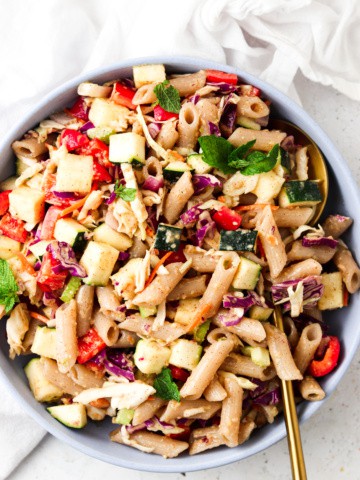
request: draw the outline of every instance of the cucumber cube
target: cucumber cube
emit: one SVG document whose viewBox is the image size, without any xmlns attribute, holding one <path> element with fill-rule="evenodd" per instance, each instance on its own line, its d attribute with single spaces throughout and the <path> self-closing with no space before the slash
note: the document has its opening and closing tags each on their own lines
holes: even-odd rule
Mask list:
<svg viewBox="0 0 360 480">
<path fill-rule="evenodd" d="M 142 373 L 149 374 L 157 374 L 162 371 L 163 367 L 167 365 L 170 357 L 171 352 L 170 348 L 160 344 L 156 341 L 151 339 L 143 339 L 138 341 L 134 355 L 134 362 L 137 367 Z"/>
<path fill-rule="evenodd" d="M 257 202 L 260 203 L 267 203 L 273 199 L 277 197 L 285 180 L 283 178 L 272 171 L 267 172 L 259 174 L 258 181 L 255 189 L 251 191 L 258 197 Z"/>
<path fill-rule="evenodd" d="M 24 370 L 29 383 L 29 385 L 35 399 L 39 402 L 51 402 L 59 399 L 63 394 L 62 390 L 48 381 L 43 372 L 43 369 L 40 358 L 34 358 L 25 366 Z"/>
<path fill-rule="evenodd" d="M 213 167 L 208 164 L 204 162 L 202 154 L 192 154 L 187 157 L 187 163 L 190 167 L 190 168 L 194 170 L 196 174 L 205 174 L 210 173 Z"/>
<path fill-rule="evenodd" d="M 273 308 L 267 308 L 261 307 L 257 305 L 255 305 L 250 308 L 248 316 L 253 319 L 259 320 L 260 321 L 264 321 L 268 320 L 268 319 L 273 312 Z"/>
<path fill-rule="evenodd" d="M 332 273 L 325 273 L 321 275 L 324 288 L 323 293 L 319 300 L 318 305 L 319 310 L 330 310 L 344 307 L 343 287 L 342 276 L 340 272 L 334 272 Z"/>
<path fill-rule="evenodd" d="M 187 325 L 192 323 L 195 314 L 198 307 L 199 302 L 199 298 L 192 299 L 184 299 L 180 300 L 175 316 L 174 321 L 183 325 Z"/>
<path fill-rule="evenodd" d="M 54 328 L 42 327 L 38 326 L 36 330 L 31 350 L 35 354 L 56 360 L 57 359 L 56 350 L 56 329 Z"/>
<path fill-rule="evenodd" d="M 71 218 L 62 218 L 57 220 L 54 231 L 54 238 L 59 241 L 62 241 L 67 243 L 73 247 L 74 251 L 81 251 L 84 246 L 86 242 L 85 238 L 85 234 L 89 232 L 89 230 L 81 224 L 75 220 Z"/>
<path fill-rule="evenodd" d="M 118 105 L 111 101 L 107 99 L 99 98 L 95 98 L 91 106 L 89 113 L 89 119 L 96 127 L 100 127 L 109 128 L 116 131 L 125 131 L 128 125 L 127 118 L 129 111 L 125 106 Z"/>
<path fill-rule="evenodd" d="M 193 370 L 199 363 L 202 351 L 202 347 L 196 341 L 181 339 L 179 339 L 172 343 L 171 350 L 171 355 L 169 361 L 170 364 L 188 370 Z"/>
<path fill-rule="evenodd" d="M 281 190 L 278 198 L 280 207 L 285 208 L 291 206 L 312 206 L 317 204 L 322 201 L 322 197 L 319 186 L 318 182 L 309 180 L 301 181 L 297 180 L 293 180 L 288 182 L 285 182 Z"/>
<path fill-rule="evenodd" d="M 238 289 L 254 290 L 258 282 L 261 270 L 261 266 L 245 257 L 241 256 L 239 265 L 236 273 L 232 283 L 233 288 Z"/>
<path fill-rule="evenodd" d="M 9 210 L 12 216 L 13 216 L 31 224 L 37 224 L 44 218 L 45 195 L 42 191 L 33 189 L 26 186 L 21 186 L 14 189 L 9 195 L 9 204 L 10 202 Z"/>
<path fill-rule="evenodd" d="M 15 252 L 19 252 L 21 249 L 21 243 L 1 234 L 0 236 L 0 258 L 5 259 L 7 259 L 13 256 Z"/>
<path fill-rule="evenodd" d="M 114 135 L 110 135 L 109 152 L 109 160 L 114 163 L 131 163 L 135 161 L 144 164 L 145 162 L 145 137 L 133 132 L 128 132 L 126 133 L 121 133 Z"/>
<path fill-rule="evenodd" d="M 98 227 L 94 230 L 94 234 L 93 239 L 98 242 L 102 242 L 110 245 L 120 251 L 126 251 L 132 246 L 133 242 L 126 234 L 118 232 L 109 227 L 105 222 Z"/>
</svg>

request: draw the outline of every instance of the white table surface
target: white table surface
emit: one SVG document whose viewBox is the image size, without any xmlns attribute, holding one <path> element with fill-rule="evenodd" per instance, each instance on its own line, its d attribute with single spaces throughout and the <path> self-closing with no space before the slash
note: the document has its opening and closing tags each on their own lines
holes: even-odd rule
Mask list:
<svg viewBox="0 0 360 480">
<path fill-rule="evenodd" d="M 283 480 L 291 477 L 287 446 L 285 439 L 269 449 L 243 461 L 216 469 L 186 474 L 155 474 L 133 471 L 109 465 L 78 452 L 48 434 L 41 443 L 8 478 L 12 480 L 42 480 L 85 479 L 89 480 L 103 478 L 109 480 L 115 479 L 148 480 L 162 479 L 171 480 L 198 480 L 202 479 L 211 480 L 270 479 Z M 360 349 L 353 360 L 352 364 L 337 390 L 324 405 L 320 412 L 316 413 L 301 429 L 304 450 L 309 480 L 335 480 L 339 479 L 360 480 L 360 417 L 358 400 L 360 396 Z M 305 79 L 299 74 L 296 79 L 296 85 L 305 109 L 329 135 L 348 163 L 359 185 L 360 181 L 360 134 L 359 130 L 360 103 L 351 100 L 330 88 L 315 84 Z"/>
</svg>

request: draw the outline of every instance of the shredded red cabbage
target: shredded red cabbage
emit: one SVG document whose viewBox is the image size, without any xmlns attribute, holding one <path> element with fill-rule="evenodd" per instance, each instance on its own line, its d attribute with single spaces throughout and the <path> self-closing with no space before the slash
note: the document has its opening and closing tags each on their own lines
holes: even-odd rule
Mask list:
<svg viewBox="0 0 360 480">
<path fill-rule="evenodd" d="M 115 201 L 116 199 L 116 193 L 113 191 L 110 195 L 108 199 L 106 200 L 106 204 L 109 205 Z"/>
<path fill-rule="evenodd" d="M 211 135 L 214 135 L 218 137 L 221 137 L 221 133 L 219 127 L 215 124 L 212 122 L 208 121 L 209 131 Z"/>
<path fill-rule="evenodd" d="M 195 105 L 197 104 L 200 99 L 200 95 L 196 94 L 192 96 L 192 98 L 191 96 L 189 100 Z"/>
<path fill-rule="evenodd" d="M 218 313 L 217 318 L 225 327 L 229 327 L 234 326 L 239 324 L 243 318 L 244 314 L 244 309 L 238 308 L 237 307 L 236 311 L 233 309 L 223 313 Z M 241 309 L 243 313 L 241 314 Z"/>
<path fill-rule="evenodd" d="M 212 239 L 216 228 L 216 224 L 212 219 L 208 211 L 204 211 L 200 214 L 195 237 L 195 244 L 200 247 L 203 245 L 206 236 L 209 235 Z"/>
<path fill-rule="evenodd" d="M 163 178 L 159 178 L 152 176 L 148 176 L 150 177 L 147 177 L 142 186 L 143 189 L 148 190 L 155 192 L 158 192 L 161 187 L 163 187 L 164 183 L 164 182 Z"/>
<path fill-rule="evenodd" d="M 222 187 L 222 183 L 221 182 L 218 178 L 213 175 L 209 174 L 195 174 L 192 176 L 192 180 L 194 188 L 196 194 L 200 192 L 206 188 L 210 186 L 214 188 L 217 187 Z"/>
<path fill-rule="evenodd" d="M 147 210 L 148 216 L 147 221 L 152 229 L 155 231 L 157 231 L 159 223 L 156 213 L 156 205 L 152 206 L 146 207 L 146 212 Z"/>
<path fill-rule="evenodd" d="M 202 204 L 198 204 L 192 207 L 180 216 L 181 219 L 184 224 L 184 225 L 188 225 L 197 221 L 203 211 L 198 207 Z"/>
<path fill-rule="evenodd" d="M 95 125 L 91 122 L 90 121 L 86 122 L 79 130 L 83 133 L 86 132 L 90 129 L 95 128 Z"/>
<path fill-rule="evenodd" d="M 253 399 L 253 404 L 259 405 L 263 406 L 276 405 L 280 402 L 281 397 L 280 392 L 280 388 L 278 387 L 274 389 L 261 395 L 260 395 Z"/>
<path fill-rule="evenodd" d="M 75 194 L 72 192 L 64 192 L 52 191 L 58 198 L 63 199 L 78 200 L 79 197 Z"/>
<path fill-rule="evenodd" d="M 149 124 L 148 127 L 149 132 L 152 138 L 155 139 L 157 135 L 158 135 L 161 129 L 162 125 L 162 124 L 157 122 L 153 122 Z"/>
<path fill-rule="evenodd" d="M 130 254 L 127 252 L 119 252 L 118 260 L 120 261 L 124 261 L 129 259 L 130 258 Z"/>
<path fill-rule="evenodd" d="M 237 108 L 236 104 L 230 102 L 226 104 L 226 105 L 221 116 L 219 124 L 220 125 L 220 129 L 226 137 L 229 137 L 232 133 L 235 127 L 237 114 Z"/>
<path fill-rule="evenodd" d="M 272 305 L 254 291 L 249 291 L 247 296 L 243 297 L 239 297 L 231 295 L 225 295 L 223 298 L 223 308 L 243 308 L 247 310 L 254 305 L 256 305 L 265 308 L 272 308 Z"/>
<path fill-rule="evenodd" d="M 122 350 L 118 349 L 114 349 L 106 347 L 106 348 L 99 352 L 92 360 L 92 362 L 99 366 L 103 366 L 107 372 L 113 375 L 117 376 L 121 376 L 128 379 L 130 381 L 135 381 L 134 369 L 134 365 L 131 359 Z"/>
<path fill-rule="evenodd" d="M 321 246 L 327 246 L 333 249 L 337 247 L 339 242 L 336 240 L 330 237 L 310 237 L 304 236 L 302 239 L 302 246 L 306 247 Z"/>
<path fill-rule="evenodd" d="M 291 310 L 291 305 L 289 298 L 288 288 L 291 287 L 295 290 L 300 281 L 303 283 L 303 297 L 302 302 L 304 307 L 312 308 L 316 306 L 318 301 L 323 293 L 324 287 L 321 280 L 321 276 L 309 276 L 305 278 L 286 281 L 272 286 L 271 289 L 273 300 L 275 304 L 282 304 L 284 312 Z"/>
<path fill-rule="evenodd" d="M 238 87 L 235 85 L 224 82 L 207 82 L 206 84 L 210 86 L 214 86 L 219 88 L 219 91 L 223 94 L 235 92 L 237 91 Z"/>
<path fill-rule="evenodd" d="M 58 260 L 59 264 L 53 267 L 52 270 L 54 274 L 57 274 L 64 271 L 68 271 L 73 276 L 83 278 L 87 275 L 85 270 L 82 266 L 78 264 L 75 254 L 73 250 L 68 243 L 64 242 L 53 242 L 48 245 L 46 250 L 52 254 L 53 259 Z"/>
<path fill-rule="evenodd" d="M 43 302 L 45 306 L 53 308 L 57 308 L 57 307 L 61 306 L 62 303 L 58 296 L 55 293 L 51 292 L 44 292 L 43 297 Z"/>
</svg>

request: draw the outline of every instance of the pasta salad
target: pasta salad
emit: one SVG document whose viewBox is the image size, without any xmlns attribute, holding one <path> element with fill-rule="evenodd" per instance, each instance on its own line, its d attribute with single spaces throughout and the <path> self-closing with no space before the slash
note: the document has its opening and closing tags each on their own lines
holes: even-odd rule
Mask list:
<svg viewBox="0 0 360 480">
<path fill-rule="evenodd" d="M 183 75 L 167 75 L 163 64 L 133 66 L 133 77 L 111 81 L 101 85 L 89 82 L 78 85 L 78 98 L 71 107 L 53 114 L 12 144 L 16 160 L 16 174 L 0 184 L 0 317 L 5 317 L 9 356 L 31 355 L 24 371 L 35 400 L 46 404 L 49 414 L 69 428 L 84 428 L 89 420 L 96 422 L 109 417 L 116 427 L 110 434 L 110 440 L 165 457 L 176 457 L 187 449 L 190 455 L 223 445 L 234 448 L 247 440 L 253 430 L 273 421 L 281 410 L 280 379 L 293 380 L 298 398 L 316 402 L 326 396 L 318 380 L 336 368 L 341 346 L 338 337 L 329 334 L 324 311 L 346 307 L 349 296 L 360 288 L 360 269 L 340 236 L 353 224 L 351 218 L 334 213 L 317 226 L 309 225 L 322 198 L 319 179 L 310 177 L 308 147 L 286 132 L 271 128 L 270 102 L 256 86 L 243 84 L 236 75 L 209 69 Z M 284 316 L 285 334 L 271 323 L 275 306 L 280 305 Z"/>
</svg>

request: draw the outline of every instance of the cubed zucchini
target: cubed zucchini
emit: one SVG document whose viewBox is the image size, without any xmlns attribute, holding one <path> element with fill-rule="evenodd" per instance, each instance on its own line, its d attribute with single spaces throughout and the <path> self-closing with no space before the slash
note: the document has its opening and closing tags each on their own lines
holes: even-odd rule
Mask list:
<svg viewBox="0 0 360 480">
<path fill-rule="evenodd" d="M 281 166 L 287 174 L 290 174 L 291 172 L 291 161 L 289 153 L 281 147 L 279 149 L 280 164 Z"/>
<path fill-rule="evenodd" d="M 319 185 L 317 181 L 307 180 L 302 181 L 298 180 L 293 180 L 291 181 L 285 182 L 281 190 L 278 198 L 280 207 L 285 208 L 291 206 L 312 206 L 317 204 L 322 201 L 322 196 L 320 190 Z"/>
<path fill-rule="evenodd" d="M 144 165 L 145 161 L 145 137 L 133 132 L 127 132 L 110 136 L 109 149 L 109 160 L 114 163 L 128 163 L 139 162 Z"/>
<path fill-rule="evenodd" d="M 170 364 L 190 371 L 194 369 L 199 363 L 202 351 L 202 347 L 196 341 L 183 339 L 179 339 L 174 341 L 171 347 L 171 353 L 169 361 Z"/>
<path fill-rule="evenodd" d="M 157 308 L 156 306 L 150 307 L 141 307 L 140 305 L 139 310 L 140 314 L 142 318 L 147 318 L 153 316 L 155 316 L 157 312 Z"/>
<path fill-rule="evenodd" d="M 261 270 L 261 266 L 245 257 L 241 256 L 239 265 L 236 273 L 232 283 L 233 288 L 238 289 L 254 290 L 258 282 Z"/>
<path fill-rule="evenodd" d="M 179 161 L 169 163 L 164 169 L 163 172 L 164 179 L 170 181 L 168 182 L 175 183 L 182 176 L 184 172 L 188 171 L 192 172 L 193 171 L 191 167 L 186 163 Z"/>
<path fill-rule="evenodd" d="M 38 326 L 36 330 L 31 350 L 35 354 L 56 360 L 57 359 L 56 350 L 56 329 L 54 328 L 42 327 Z"/>
<path fill-rule="evenodd" d="M 285 180 L 272 171 L 267 172 L 259 174 L 258 181 L 255 189 L 251 191 L 258 197 L 257 200 L 258 203 L 267 203 L 273 199 L 277 197 Z"/>
<path fill-rule="evenodd" d="M 79 429 L 84 427 L 87 423 L 87 419 L 86 408 L 84 404 L 78 403 L 71 403 L 73 404 L 55 405 L 57 406 L 48 407 L 47 409 L 51 416 L 67 427 Z"/>
<path fill-rule="evenodd" d="M 69 154 L 70 153 L 64 155 L 59 159 L 57 173 L 55 190 L 61 192 L 72 192 L 87 193 L 91 191 L 93 176 L 93 160 L 92 156 L 77 155 Z"/>
<path fill-rule="evenodd" d="M 332 273 L 324 273 L 321 275 L 324 288 L 323 293 L 319 300 L 318 305 L 319 310 L 330 310 L 340 308 L 344 306 L 343 284 L 341 272 L 334 272 Z"/>
<path fill-rule="evenodd" d="M 184 299 L 180 300 L 175 314 L 174 321 L 184 325 L 188 325 L 192 323 L 198 307 L 199 302 L 199 298 L 193 298 L 191 299 Z"/>
<path fill-rule="evenodd" d="M 255 121 L 255 120 L 250 118 L 243 115 L 238 115 L 236 119 L 236 124 L 240 126 L 249 129 L 259 131 L 261 128 L 260 124 Z"/>
<path fill-rule="evenodd" d="M 89 230 L 81 224 L 75 220 L 71 218 L 60 218 L 56 223 L 54 233 L 54 237 L 56 240 L 65 242 L 72 246 L 73 250 L 77 252 L 82 251 L 86 243 L 85 234 L 89 232 Z"/>
<path fill-rule="evenodd" d="M 134 416 L 135 410 L 126 408 L 121 408 L 118 412 L 115 418 L 112 419 L 112 423 L 114 423 L 122 425 L 129 425 L 131 422 Z"/>
<path fill-rule="evenodd" d="M 192 154 L 187 157 L 187 163 L 192 170 L 197 174 L 205 174 L 210 173 L 213 167 L 206 163 L 203 159 L 203 155 L 201 154 Z"/>
<path fill-rule="evenodd" d="M 133 242 L 126 234 L 121 233 L 114 230 L 105 223 L 103 223 L 98 227 L 94 230 L 94 234 L 93 239 L 98 242 L 102 242 L 110 245 L 120 251 L 126 251 L 132 246 Z"/>
<path fill-rule="evenodd" d="M 273 309 L 271 308 L 262 307 L 257 305 L 255 305 L 250 308 L 248 315 L 250 318 L 262 321 L 266 321 L 270 317 L 273 312 Z"/>
<path fill-rule="evenodd" d="M 154 248 L 159 250 L 170 251 L 177 251 L 180 245 L 182 230 L 182 228 L 175 227 L 170 225 L 160 223 L 157 230 L 154 244 Z"/>
<path fill-rule="evenodd" d="M 168 365 L 171 352 L 170 348 L 163 345 L 152 339 L 143 339 L 138 341 L 134 355 L 134 362 L 136 366 L 142 373 L 149 374 L 156 374 L 160 373 L 164 366 Z"/>
<path fill-rule="evenodd" d="M 232 251 L 254 251 L 256 243 L 258 231 L 252 230 L 239 229 L 237 230 L 221 230 L 220 235 L 220 245 L 219 250 Z"/>
<path fill-rule="evenodd" d="M 42 191 L 33 189 L 26 186 L 21 186 L 11 191 L 9 195 L 9 200 L 10 204 L 9 209 L 11 215 L 31 224 L 37 224 L 44 218 L 45 195 Z"/>
<path fill-rule="evenodd" d="M 119 253 L 118 250 L 107 244 L 93 241 L 90 241 L 87 246 L 80 260 L 80 264 L 86 269 L 87 277 L 83 279 L 86 284 L 100 286 L 106 286 L 113 269 L 118 258 Z"/>
<path fill-rule="evenodd" d="M 265 348 L 261 347 L 257 347 L 248 346 L 241 348 L 241 352 L 245 355 L 251 357 L 252 362 L 259 366 L 263 368 L 269 367 L 271 362 L 270 360 L 270 356 L 269 351 Z"/>
<path fill-rule="evenodd" d="M 114 130 L 108 127 L 96 127 L 94 128 L 88 129 L 87 132 L 86 132 L 89 138 L 94 139 L 96 138 L 102 141 L 107 144 L 109 144 L 109 140 L 110 136 L 116 133 Z"/>
<path fill-rule="evenodd" d="M 121 131 L 126 130 L 127 126 L 127 116 L 129 111 L 125 106 L 118 105 L 111 101 L 107 99 L 101 98 L 95 98 L 92 103 L 89 113 L 89 120 L 97 127 L 104 127 L 112 129 L 116 131 Z"/>
<path fill-rule="evenodd" d="M 133 76 L 136 89 L 146 84 L 157 83 L 162 83 L 166 78 L 165 68 L 163 64 L 150 64 L 146 65 L 138 65 L 133 67 Z"/>
<path fill-rule="evenodd" d="M 59 399 L 63 395 L 63 391 L 58 387 L 50 383 L 45 376 L 43 372 L 43 368 L 40 358 L 34 358 L 25 366 L 24 371 L 28 380 L 30 388 L 32 392 L 35 399 L 39 402 L 51 402 Z"/>
</svg>

